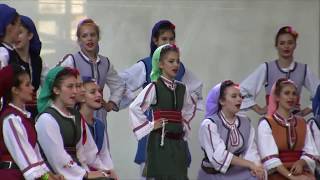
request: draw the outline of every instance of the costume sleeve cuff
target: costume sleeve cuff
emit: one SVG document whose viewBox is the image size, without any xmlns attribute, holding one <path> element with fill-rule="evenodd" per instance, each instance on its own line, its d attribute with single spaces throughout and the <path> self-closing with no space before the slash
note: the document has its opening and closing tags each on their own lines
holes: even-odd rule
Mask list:
<svg viewBox="0 0 320 180">
<path fill-rule="evenodd" d="M 221 168 L 220 171 L 222 173 L 226 173 L 226 172 L 230 166 L 233 156 L 233 154 L 229 152 L 228 152 L 225 162 L 223 163 Z"/>
</svg>

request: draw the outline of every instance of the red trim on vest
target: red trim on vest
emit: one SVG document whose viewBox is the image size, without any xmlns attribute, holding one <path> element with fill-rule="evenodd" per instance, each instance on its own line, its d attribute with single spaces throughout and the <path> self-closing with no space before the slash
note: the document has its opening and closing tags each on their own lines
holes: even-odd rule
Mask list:
<svg viewBox="0 0 320 180">
<path fill-rule="evenodd" d="M 86 130 L 85 121 L 82 115 L 81 116 L 81 122 L 83 131 L 81 132 L 83 133 L 82 136 L 82 144 L 83 146 L 86 142 L 87 138 L 87 134 Z"/>
</svg>

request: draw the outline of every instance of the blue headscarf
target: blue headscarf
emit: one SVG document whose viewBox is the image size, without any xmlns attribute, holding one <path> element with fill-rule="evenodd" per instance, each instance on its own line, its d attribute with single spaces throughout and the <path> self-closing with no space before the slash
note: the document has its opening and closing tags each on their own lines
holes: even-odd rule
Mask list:
<svg viewBox="0 0 320 180">
<path fill-rule="evenodd" d="M 30 54 L 39 55 L 40 55 L 40 53 L 42 45 L 34 23 L 29 17 L 21 15 L 21 22 L 24 27 L 30 32 L 33 33 L 33 36 L 31 40 L 30 41 L 30 45 L 29 50 Z"/>
<path fill-rule="evenodd" d="M 6 27 L 11 23 L 13 19 L 17 14 L 16 9 L 13 8 L 5 4 L 0 4 L 0 37 L 5 35 Z"/>
<path fill-rule="evenodd" d="M 152 30 L 151 38 L 150 47 L 151 52 L 150 53 L 151 58 L 153 54 L 156 49 L 157 49 L 157 45 L 153 42 L 153 37 L 157 34 L 160 29 L 166 26 L 172 27 L 173 30 L 175 30 L 175 25 L 168 20 L 161 20 L 155 24 Z"/>
</svg>

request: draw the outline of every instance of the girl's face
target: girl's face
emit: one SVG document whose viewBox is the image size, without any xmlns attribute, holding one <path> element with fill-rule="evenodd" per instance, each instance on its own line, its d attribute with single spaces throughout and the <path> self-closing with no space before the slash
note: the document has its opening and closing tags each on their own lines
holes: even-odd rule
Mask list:
<svg viewBox="0 0 320 180">
<path fill-rule="evenodd" d="M 15 45 L 16 49 L 23 49 L 23 48 L 28 46 L 33 36 L 33 34 L 28 31 L 25 27 L 21 25 L 19 29 L 20 29 L 19 32 L 18 38 L 16 42 L 15 41 Z"/>
<path fill-rule="evenodd" d="M 100 88 L 98 84 L 94 82 L 90 82 L 92 83 L 87 83 L 84 85 L 85 93 L 85 102 L 88 107 L 96 110 L 97 109 L 101 108 L 102 104 L 102 96 L 99 90 L 100 90 Z"/>
<path fill-rule="evenodd" d="M 174 44 L 175 42 L 175 38 L 173 32 L 170 30 L 166 30 L 168 31 L 165 31 L 161 34 L 160 34 L 158 38 L 153 38 L 154 43 L 158 46 L 156 47 L 162 46 L 160 45 L 170 44 Z"/>
<path fill-rule="evenodd" d="M 33 92 L 34 88 L 31 83 L 30 76 L 27 74 L 22 74 L 19 78 L 19 79 L 21 83 L 18 88 L 14 87 L 13 93 L 15 98 L 20 100 L 21 102 L 25 103 L 29 102 L 33 100 Z"/>
<path fill-rule="evenodd" d="M 176 76 L 179 69 L 180 65 L 179 53 L 178 53 L 174 51 L 169 51 L 164 55 L 163 59 L 161 59 L 159 63 L 159 67 L 162 71 L 162 75 L 167 78 L 171 80 L 173 80 Z"/>
<path fill-rule="evenodd" d="M 17 41 L 20 30 L 21 22 L 20 18 L 21 17 L 17 18 L 16 23 L 15 21 L 12 25 L 11 22 L 6 28 L 6 36 L 8 36 L 8 39 L 12 42 L 8 42 L 13 44 Z"/>
<path fill-rule="evenodd" d="M 75 77 L 74 76 L 71 76 L 67 77 L 63 80 L 62 81 L 60 87 L 54 87 L 53 90 L 54 94 L 55 92 L 56 97 L 55 101 L 60 101 L 64 106 L 69 108 L 73 108 L 76 102 L 76 96 L 78 92 L 77 85 L 77 81 Z"/>
<path fill-rule="evenodd" d="M 230 86 L 225 89 L 225 94 L 224 98 L 219 100 L 220 104 L 221 104 L 222 110 L 226 110 L 234 114 L 238 113 L 240 111 L 240 107 L 242 102 L 242 96 L 240 92 L 240 90 L 238 86 Z"/>
<path fill-rule="evenodd" d="M 85 24 L 80 27 L 80 35 L 78 39 L 78 43 L 81 49 L 86 52 L 95 53 L 97 52 L 99 38 L 96 30 L 94 26 L 89 24 Z"/>
<path fill-rule="evenodd" d="M 85 94 L 85 88 L 83 86 L 82 81 L 80 77 L 81 76 L 77 76 L 77 80 L 76 89 L 77 87 L 76 101 L 80 103 L 85 102 L 85 96 L 84 98 Z"/>
<path fill-rule="evenodd" d="M 278 103 L 278 107 L 282 108 L 287 111 L 291 111 L 295 106 L 298 98 L 296 89 L 293 85 L 289 84 L 290 85 L 286 85 L 281 89 L 280 94 L 279 96 L 276 96 L 276 100 Z"/>
<path fill-rule="evenodd" d="M 294 51 L 296 47 L 296 42 L 294 38 L 291 34 L 287 33 L 285 34 L 283 34 L 278 37 L 276 49 L 277 49 L 278 53 L 279 56 L 285 58 L 289 58 L 293 57 Z"/>
</svg>

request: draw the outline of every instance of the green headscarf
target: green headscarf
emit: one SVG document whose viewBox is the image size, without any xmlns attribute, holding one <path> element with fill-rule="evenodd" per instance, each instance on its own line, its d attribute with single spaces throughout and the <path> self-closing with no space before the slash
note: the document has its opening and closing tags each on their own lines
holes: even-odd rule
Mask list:
<svg viewBox="0 0 320 180">
<path fill-rule="evenodd" d="M 157 80 L 160 76 L 162 73 L 160 68 L 159 67 L 160 55 L 163 48 L 169 45 L 170 47 L 170 44 L 164 44 L 166 45 L 159 46 L 154 52 L 152 58 L 152 70 L 150 76 L 151 81 L 157 81 Z"/>
<path fill-rule="evenodd" d="M 37 101 L 37 108 L 39 113 L 43 112 L 47 107 L 51 105 L 51 101 L 52 102 L 50 98 L 52 94 L 53 83 L 56 78 L 56 77 L 60 71 L 61 72 L 64 68 L 65 67 L 57 66 L 56 66 L 49 71 L 45 79 L 45 81 L 42 87 L 39 95 Z"/>
</svg>

